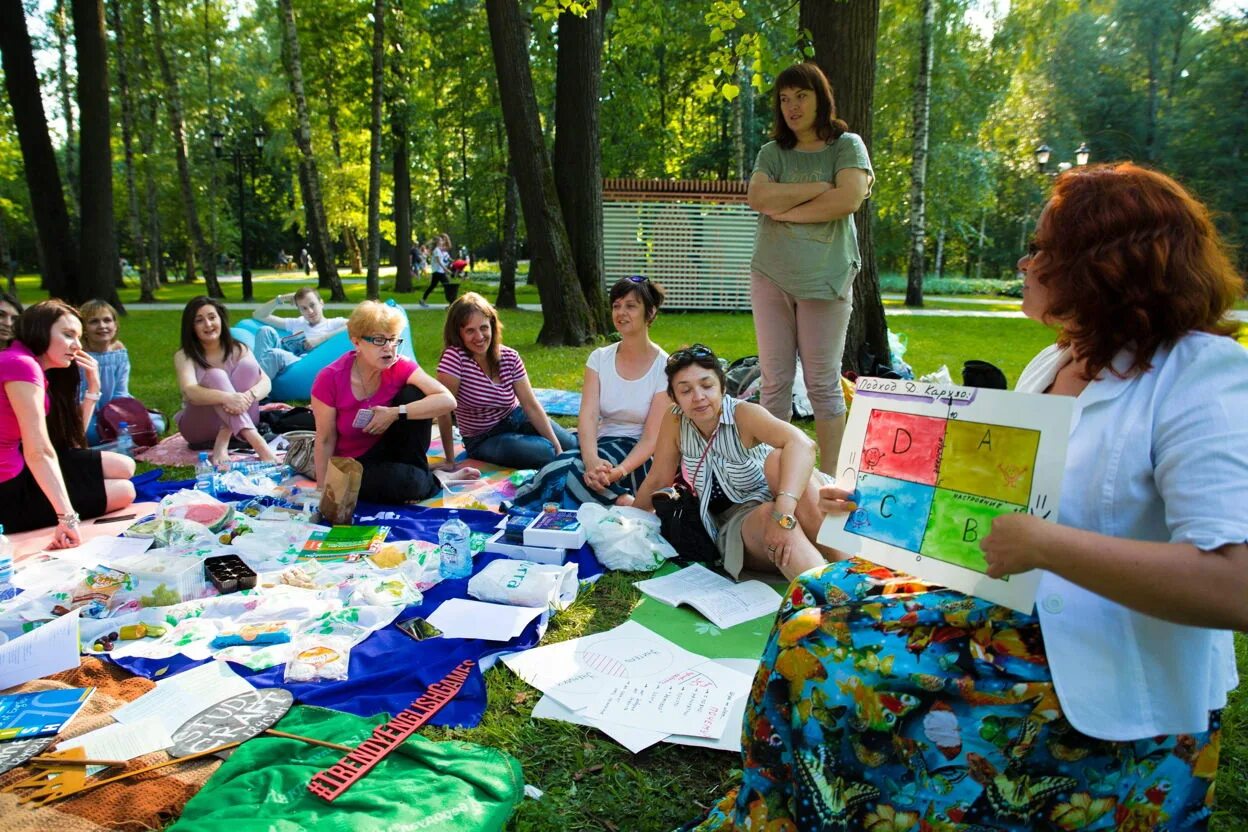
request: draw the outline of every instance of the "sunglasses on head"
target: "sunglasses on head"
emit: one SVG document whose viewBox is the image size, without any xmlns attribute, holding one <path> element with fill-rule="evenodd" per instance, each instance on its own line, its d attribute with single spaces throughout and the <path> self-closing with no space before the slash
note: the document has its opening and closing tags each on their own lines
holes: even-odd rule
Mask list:
<svg viewBox="0 0 1248 832">
<path fill-rule="evenodd" d="M 626 278 L 630 282 L 638 284 L 647 283 L 649 282 L 648 277 L 641 275 L 633 275 Z"/>
<path fill-rule="evenodd" d="M 714 357 L 713 351 L 709 348 L 699 343 L 692 344 L 692 346 L 680 349 L 670 354 L 667 361 L 668 367 L 686 360 L 700 360 Z"/>
</svg>

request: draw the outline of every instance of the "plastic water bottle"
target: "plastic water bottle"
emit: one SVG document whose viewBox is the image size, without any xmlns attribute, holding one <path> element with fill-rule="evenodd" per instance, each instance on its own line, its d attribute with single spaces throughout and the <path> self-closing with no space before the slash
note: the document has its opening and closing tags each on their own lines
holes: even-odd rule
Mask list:
<svg viewBox="0 0 1248 832">
<path fill-rule="evenodd" d="M 133 456 L 133 439 L 130 434 L 130 427 L 128 422 L 121 420 L 118 424 L 118 429 L 116 441 L 116 451 L 127 456 Z"/>
<path fill-rule="evenodd" d="M 470 528 L 459 518 L 458 511 L 452 510 L 448 519 L 443 523 L 438 532 L 440 563 L 440 575 L 445 579 L 460 579 L 469 577 L 472 572 L 472 558 L 470 546 Z"/>
<path fill-rule="evenodd" d="M 12 543 L 3 533 L 3 526 L 0 524 L 0 601 L 8 600 L 16 594 L 16 588 L 12 585 L 13 557 L 14 549 Z"/>
<path fill-rule="evenodd" d="M 215 495 L 214 469 L 207 452 L 200 452 L 195 469 L 195 490 L 211 495 Z"/>
</svg>

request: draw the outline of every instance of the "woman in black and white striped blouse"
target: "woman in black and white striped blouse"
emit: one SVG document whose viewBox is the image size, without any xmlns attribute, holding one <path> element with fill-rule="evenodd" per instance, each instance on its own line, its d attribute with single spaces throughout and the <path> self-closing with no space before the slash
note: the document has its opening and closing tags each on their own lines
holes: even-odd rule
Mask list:
<svg viewBox="0 0 1248 832">
<path fill-rule="evenodd" d="M 650 472 L 638 492 L 634 506 L 652 511 L 655 491 L 671 485 L 679 469 L 698 497 L 701 521 L 723 557 L 723 568 L 735 577 L 745 568 L 756 571 L 778 571 L 790 578 L 826 562 L 825 556 L 840 557 L 839 552 L 818 548 L 814 542 L 823 517 L 817 505 L 822 481 L 814 475 L 816 444 L 799 429 L 776 418 L 760 406 L 724 397 L 725 376 L 718 359 L 708 347 L 697 344 L 670 354 L 666 365 L 667 391 L 675 406 L 663 420 Z"/>
</svg>

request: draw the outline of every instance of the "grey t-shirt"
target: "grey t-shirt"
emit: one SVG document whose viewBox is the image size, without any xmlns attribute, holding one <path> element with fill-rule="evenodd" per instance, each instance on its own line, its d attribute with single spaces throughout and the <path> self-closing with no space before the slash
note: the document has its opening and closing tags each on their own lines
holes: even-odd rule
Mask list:
<svg viewBox="0 0 1248 832">
<path fill-rule="evenodd" d="M 798 223 L 780 222 L 760 213 L 751 269 L 770 279 L 786 292 L 796 297 L 811 299 L 835 299 L 844 297 L 853 278 L 862 265 L 853 215 L 822 223 Z M 759 150 L 753 173 L 762 173 L 778 184 L 829 181 L 836 185 L 837 172 L 849 168 L 864 169 L 872 179 L 873 171 L 865 144 L 857 134 L 847 132 L 819 151 L 784 150 L 775 141 L 765 145 Z"/>
</svg>

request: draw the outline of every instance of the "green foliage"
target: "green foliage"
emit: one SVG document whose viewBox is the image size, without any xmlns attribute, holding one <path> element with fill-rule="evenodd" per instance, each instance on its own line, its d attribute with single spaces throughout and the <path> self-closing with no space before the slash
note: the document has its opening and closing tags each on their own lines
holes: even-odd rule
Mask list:
<svg viewBox="0 0 1248 832">
<path fill-rule="evenodd" d="M 1016 279 L 982 279 L 951 277 L 939 278 L 929 277 L 924 280 L 924 294 L 941 295 L 968 295 L 1021 297 L 1022 280 Z M 906 275 L 884 274 L 880 276 L 881 292 L 892 293 L 904 293 L 906 288 Z"/>
</svg>

